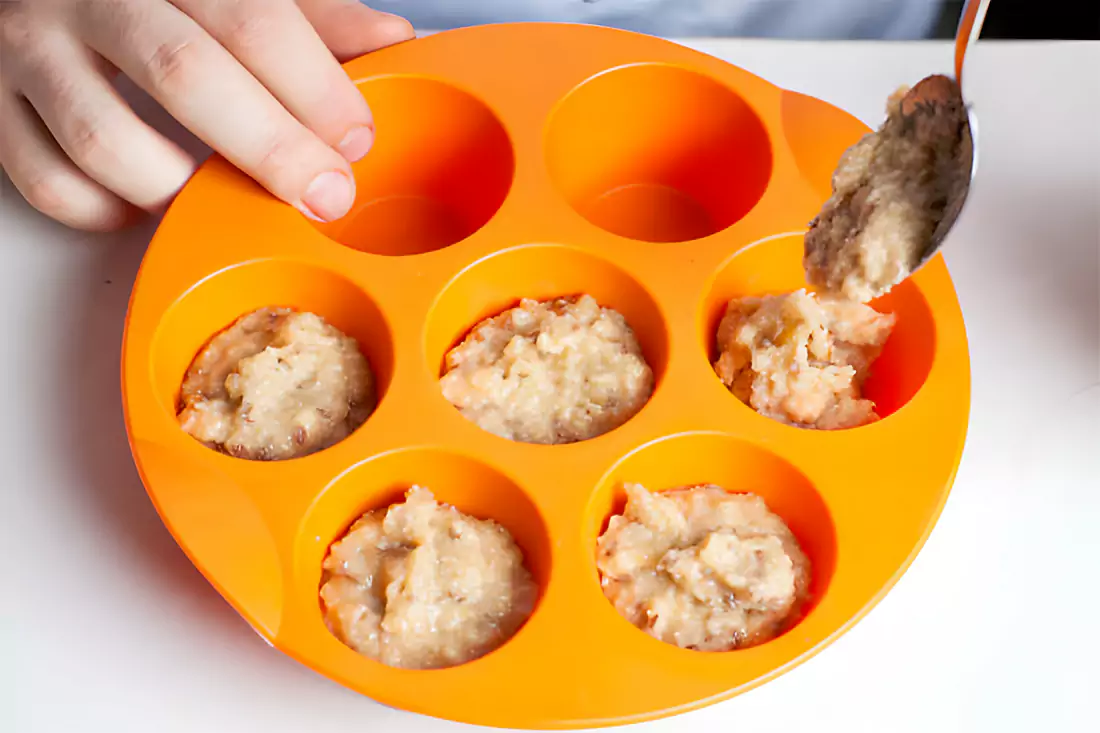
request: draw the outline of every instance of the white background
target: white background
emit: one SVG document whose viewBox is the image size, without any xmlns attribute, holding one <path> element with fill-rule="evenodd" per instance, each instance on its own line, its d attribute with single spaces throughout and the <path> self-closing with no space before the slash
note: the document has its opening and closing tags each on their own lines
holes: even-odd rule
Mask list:
<svg viewBox="0 0 1100 733">
<path fill-rule="evenodd" d="M 680 718 L 636 726 L 636 733 L 798 730 L 872 732 L 1095 730 L 1100 552 L 1100 44 L 979 45 L 965 85 L 981 121 L 979 180 L 946 255 L 963 307 L 972 348 L 973 396 L 971 431 L 955 489 L 927 546 L 895 590 L 845 637 L 791 673 L 733 700 Z M 199 576 L 163 529 L 137 478 L 124 435 L 119 398 L 118 353 L 128 293 L 153 224 L 116 236 L 93 236 L 68 231 L 31 211 L 5 180 L 0 208 L 0 337 L 3 401 L 0 426 L 0 580 L 0 730 L 11 732 L 271 733 L 334 730 L 452 733 L 471 729 L 385 709 L 307 670 L 266 646 Z M 821 97 L 876 125 L 886 95 L 898 85 L 950 67 L 950 47 L 935 43 L 899 45 L 712 41 L 693 45 L 743 66 L 780 85 Z"/>
</svg>

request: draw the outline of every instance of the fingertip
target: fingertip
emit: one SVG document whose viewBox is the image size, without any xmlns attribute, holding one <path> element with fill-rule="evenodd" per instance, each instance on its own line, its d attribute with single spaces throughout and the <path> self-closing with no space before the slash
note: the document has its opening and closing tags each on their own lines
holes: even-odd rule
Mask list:
<svg viewBox="0 0 1100 733">
<path fill-rule="evenodd" d="M 109 197 L 96 202 L 96 205 L 79 209 L 70 209 L 64 212 L 48 214 L 52 217 L 72 228 L 93 233 L 109 233 L 125 230 L 145 220 L 148 215 L 146 211 L 118 197 Z"/>
<path fill-rule="evenodd" d="M 316 2 L 299 5 L 328 48 L 339 61 L 345 62 L 367 53 L 415 38 L 415 31 L 410 22 L 400 16 L 372 9 L 354 0 L 344 0 L 340 2 Z"/>
<path fill-rule="evenodd" d="M 355 188 L 354 179 L 343 170 L 329 170 L 319 174 L 311 181 L 297 206 L 300 211 L 308 217 L 316 221 L 329 222 L 342 218 L 350 211 L 355 199 Z"/>
<path fill-rule="evenodd" d="M 415 29 L 408 20 L 398 15 L 376 11 L 378 16 L 374 22 L 377 24 L 376 36 L 379 47 L 384 47 L 414 39 L 416 35 Z"/>
<path fill-rule="evenodd" d="M 110 198 L 97 202 L 92 206 L 73 207 L 64 209 L 53 209 L 34 207 L 42 213 L 70 228 L 91 233 L 110 233 L 125 230 L 145 219 L 147 215 L 145 211 L 119 198 Z"/>
<path fill-rule="evenodd" d="M 372 126 L 360 126 L 349 131 L 337 146 L 337 150 L 351 163 L 361 160 L 367 153 L 373 145 L 375 135 Z"/>
<path fill-rule="evenodd" d="M 119 218 L 108 221 L 110 228 L 102 231 L 118 231 L 129 228 L 144 221 L 151 215 L 159 216 L 163 214 L 163 209 L 151 212 L 123 201 L 122 211 L 116 216 Z"/>
</svg>

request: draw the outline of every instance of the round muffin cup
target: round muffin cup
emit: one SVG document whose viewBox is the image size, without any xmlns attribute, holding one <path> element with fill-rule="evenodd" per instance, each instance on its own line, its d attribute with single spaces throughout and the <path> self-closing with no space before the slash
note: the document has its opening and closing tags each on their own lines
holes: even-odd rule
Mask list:
<svg viewBox="0 0 1100 733">
<path fill-rule="evenodd" d="M 771 172 L 771 147 L 766 129 L 753 110 L 738 94 L 710 77 L 681 67 L 662 64 L 635 64 L 601 73 L 574 89 L 555 109 L 547 130 L 547 167 L 561 195 L 592 224 L 626 238 L 651 242 L 689 241 L 708 236 L 729 227 L 752 209 L 766 191 Z"/>
<path fill-rule="evenodd" d="M 660 309 L 653 297 L 637 280 L 620 267 L 581 248 L 560 245 L 532 244 L 502 250 L 476 262 L 457 275 L 445 288 L 432 306 L 426 322 L 424 350 L 429 368 L 435 365 L 439 377 L 445 372 L 445 358 L 450 349 L 462 342 L 476 324 L 516 306 L 525 298 L 543 301 L 588 294 L 601 305 L 621 313 L 635 335 L 654 377 L 655 392 L 659 387 L 668 362 L 668 335 Z"/>
<path fill-rule="evenodd" d="M 287 599 L 302 614 L 303 622 L 312 626 L 323 576 L 322 563 L 332 543 L 345 535 L 350 526 L 366 512 L 385 509 L 391 505 L 404 502 L 406 493 L 414 484 L 429 489 L 438 503 L 450 505 L 473 518 L 492 520 L 506 529 L 523 552 L 524 563 L 542 593 L 549 584 L 551 553 L 545 524 L 537 506 L 513 479 L 489 465 L 463 454 L 435 448 L 409 448 L 378 455 L 348 469 L 326 486 L 306 513 L 298 532 L 294 560 L 293 587 Z M 351 658 L 341 654 L 347 664 L 358 667 L 364 659 L 349 648 L 345 648 Z"/>
<path fill-rule="evenodd" d="M 868 304 L 878 312 L 895 314 L 897 321 L 881 353 L 871 366 L 869 376 L 863 387 L 863 396 L 874 401 L 879 417 L 886 418 L 899 410 L 917 395 L 930 373 L 936 350 L 936 323 L 927 301 L 914 281 L 907 280 L 882 297 Z M 729 302 L 735 298 L 784 294 L 803 288 L 813 292 L 805 283 L 801 263 L 803 241 L 801 233 L 775 235 L 750 244 L 737 252 L 719 267 L 703 300 L 700 338 L 705 356 L 710 364 L 718 357 L 716 338 L 719 325 Z M 730 393 L 729 398 L 738 405 L 744 405 Z"/>
<path fill-rule="evenodd" d="M 219 592 L 273 645 L 324 675 L 390 706 L 467 723 L 516 728 L 577 728 L 638 722 L 692 709 L 745 692 L 807 659 L 854 624 L 894 585 L 924 543 L 949 493 L 964 442 L 969 408 L 969 361 L 961 313 L 944 262 L 937 258 L 875 307 L 897 313 L 898 323 L 866 389 L 885 419 L 865 427 L 832 432 L 799 430 L 759 415 L 728 393 L 711 368 L 716 325 L 729 298 L 802 288 L 800 236 L 828 194 L 829 176 L 840 153 L 868 130 L 856 119 L 819 101 L 779 89 L 743 70 L 675 44 L 601 27 L 518 23 L 445 32 L 373 53 L 345 66 L 376 112 L 376 147 L 355 168 L 361 201 L 348 220 L 318 227 L 216 156 L 207 162 L 176 199 L 149 247 L 132 296 L 123 347 L 124 412 L 135 461 L 151 499 L 178 543 Z M 326 548 L 364 511 L 386 507 L 415 482 L 470 515 L 497 520 L 514 535 L 542 592 L 535 612 L 513 638 L 483 658 L 441 671 L 392 670 L 345 647 L 324 626 L 318 593 Z M 813 563 L 813 598 L 805 616 L 786 633 L 757 647 L 722 653 L 694 652 L 656 641 L 621 618 L 602 595 L 595 563 L 595 538 L 621 502 L 625 480 L 655 491 L 702 483 L 758 493 L 789 524 Z M 598 438 L 558 447 L 513 443 L 476 428 L 442 397 L 438 383 L 444 355 L 474 324 L 527 298 L 544 299 L 585 293 L 627 317 L 657 378 L 656 392 L 633 419 Z M 243 314 L 261 306 L 285 306 L 316 313 L 357 339 L 377 379 L 380 405 L 366 423 L 340 443 L 305 458 L 266 463 L 236 459 L 208 449 L 179 428 L 174 409 L 184 371 L 205 340 Z"/>
<path fill-rule="evenodd" d="M 800 615 L 804 618 L 826 594 L 836 561 L 837 541 L 828 508 L 809 479 L 792 464 L 766 449 L 732 435 L 718 432 L 689 432 L 663 438 L 641 446 L 618 461 L 598 482 L 585 513 L 584 537 L 590 548 L 591 571 L 595 573 L 596 539 L 606 530 L 611 516 L 622 514 L 626 503 L 624 484 L 640 484 L 653 493 L 713 484 L 731 493 L 752 493 L 764 500 L 770 510 L 780 516 L 795 536 L 811 564 L 810 596 Z"/>
<path fill-rule="evenodd" d="M 350 213 L 336 222 L 314 224 L 320 232 L 352 248 L 381 255 L 404 256 L 445 248 L 468 237 L 492 218 L 509 191 L 514 171 L 513 151 L 507 133 L 492 111 L 478 98 L 441 80 L 408 75 L 394 75 L 369 78 L 359 85 L 370 102 L 377 132 L 376 143 L 370 154 L 352 166 L 358 195 Z"/>
<path fill-rule="evenodd" d="M 331 270 L 292 260 L 268 259 L 235 265 L 210 275 L 183 294 L 165 313 L 154 337 L 151 367 L 157 393 L 167 411 L 176 416 L 182 377 L 197 354 L 213 336 L 241 317 L 262 307 L 286 307 L 319 315 L 329 324 L 357 340 L 360 350 L 369 363 L 375 382 L 376 398 L 383 398 L 393 372 L 393 347 L 387 322 L 371 296 L 347 279 Z"/>
</svg>

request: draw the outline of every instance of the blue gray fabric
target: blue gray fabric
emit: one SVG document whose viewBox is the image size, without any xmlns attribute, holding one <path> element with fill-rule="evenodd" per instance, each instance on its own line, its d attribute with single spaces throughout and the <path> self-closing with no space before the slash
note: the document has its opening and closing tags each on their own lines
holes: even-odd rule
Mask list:
<svg viewBox="0 0 1100 733">
<path fill-rule="evenodd" d="M 365 0 L 370 7 L 404 16 L 418 29 L 440 30 L 485 23 L 525 21 L 559 21 L 598 24 L 669 37 L 771 37 L 805 39 L 916 39 L 927 37 L 935 25 L 943 0 Z"/>
</svg>

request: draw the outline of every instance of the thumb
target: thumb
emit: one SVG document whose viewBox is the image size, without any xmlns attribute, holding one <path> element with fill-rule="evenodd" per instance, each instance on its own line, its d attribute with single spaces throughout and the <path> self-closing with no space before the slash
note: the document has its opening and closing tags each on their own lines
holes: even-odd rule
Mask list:
<svg viewBox="0 0 1100 733">
<path fill-rule="evenodd" d="M 415 32 L 410 23 L 401 17 L 372 9 L 356 0 L 297 0 L 298 5 L 335 57 L 343 62 L 375 50 L 415 38 Z"/>
</svg>

